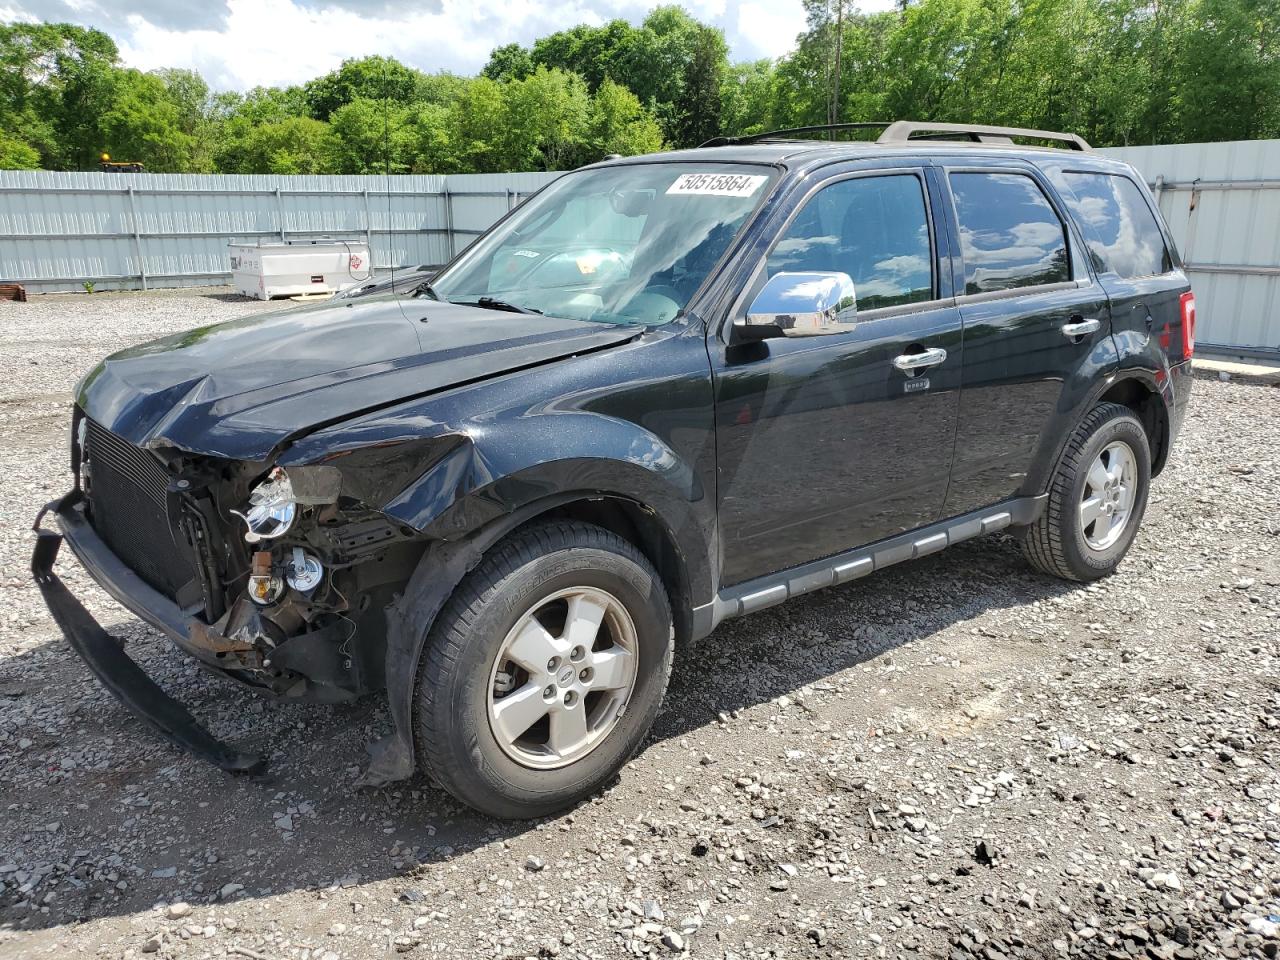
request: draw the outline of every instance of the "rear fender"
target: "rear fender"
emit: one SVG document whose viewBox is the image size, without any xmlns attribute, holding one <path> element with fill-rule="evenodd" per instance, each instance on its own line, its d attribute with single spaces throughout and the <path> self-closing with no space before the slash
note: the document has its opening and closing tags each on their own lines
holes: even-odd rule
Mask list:
<svg viewBox="0 0 1280 960">
<path fill-rule="evenodd" d="M 1046 439 L 1052 438 L 1052 443 L 1042 441 L 1041 449 L 1022 489 L 1025 495 L 1034 495 L 1046 492 L 1063 451 L 1079 423 L 1090 410 L 1113 393 L 1117 401 L 1132 406 L 1131 398 L 1138 395 L 1134 390 L 1125 390 L 1126 386 L 1135 387 L 1150 400 L 1145 410 L 1139 408 L 1137 412 L 1152 440 L 1152 477 L 1160 472 L 1168 455 L 1170 435 L 1169 412 L 1173 397 L 1169 374 L 1163 371 L 1154 372 L 1140 367 L 1128 367 L 1113 370 L 1090 385 L 1090 389 L 1079 398 L 1066 414 L 1060 413 Z"/>
</svg>

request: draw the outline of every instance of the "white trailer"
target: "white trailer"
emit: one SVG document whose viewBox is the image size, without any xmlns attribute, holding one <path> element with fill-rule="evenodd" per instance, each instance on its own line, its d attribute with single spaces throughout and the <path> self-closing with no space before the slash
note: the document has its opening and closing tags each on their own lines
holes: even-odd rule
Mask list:
<svg viewBox="0 0 1280 960">
<path fill-rule="evenodd" d="M 315 240 L 244 244 L 229 242 L 233 288 L 242 295 L 262 300 L 315 293 L 331 293 L 374 277 L 367 241 L 320 238 Z"/>
</svg>

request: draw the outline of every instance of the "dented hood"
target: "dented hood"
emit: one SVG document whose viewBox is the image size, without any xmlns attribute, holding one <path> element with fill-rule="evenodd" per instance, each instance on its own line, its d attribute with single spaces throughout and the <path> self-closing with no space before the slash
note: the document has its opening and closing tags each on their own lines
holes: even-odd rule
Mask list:
<svg viewBox="0 0 1280 960">
<path fill-rule="evenodd" d="M 339 301 L 194 329 L 116 353 L 101 363 L 80 384 L 77 401 L 90 418 L 136 445 L 179 449 L 240 460 L 264 460 L 285 441 L 313 429 L 410 398 L 631 340 L 640 334 L 636 328 L 490 310 L 433 301 L 372 297 L 367 300 Z"/>
</svg>

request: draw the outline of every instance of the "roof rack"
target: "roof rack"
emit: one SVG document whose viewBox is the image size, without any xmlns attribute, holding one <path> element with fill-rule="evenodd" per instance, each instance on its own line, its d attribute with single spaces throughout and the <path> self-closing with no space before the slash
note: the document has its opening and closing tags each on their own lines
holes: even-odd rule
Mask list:
<svg viewBox="0 0 1280 960">
<path fill-rule="evenodd" d="M 1001 145 L 1011 144 L 1014 137 L 1037 139 L 1059 142 L 1069 149 L 1080 151 L 1091 151 L 1091 146 L 1082 138 L 1075 134 L 1014 127 L 899 120 L 889 125 L 878 139 L 878 143 L 903 143 L 913 139 L 938 139 L 931 134 L 941 134 L 948 138 L 958 135 L 964 136 L 977 143 Z M 926 136 L 913 136 L 922 133 Z"/>
<path fill-rule="evenodd" d="M 713 138 L 701 144 L 702 147 L 747 144 L 779 139 L 785 139 L 797 134 L 825 132 L 833 133 L 842 131 L 889 128 L 893 125 L 890 121 L 871 122 L 870 121 L 807 126 L 780 129 L 738 136 L 722 136 Z"/>
<path fill-rule="evenodd" d="M 828 124 L 781 129 L 743 136 L 724 136 L 711 139 L 700 145 L 705 147 L 757 143 L 790 138 L 797 134 L 825 133 L 872 129 L 884 129 L 875 142 L 879 144 L 898 144 L 922 140 L 952 140 L 963 138 L 977 144 L 999 146 L 1013 144 L 1015 137 L 1054 141 L 1071 150 L 1092 151 L 1091 146 L 1079 135 L 1026 128 L 900 120 L 891 122 L 886 121 Z"/>
</svg>

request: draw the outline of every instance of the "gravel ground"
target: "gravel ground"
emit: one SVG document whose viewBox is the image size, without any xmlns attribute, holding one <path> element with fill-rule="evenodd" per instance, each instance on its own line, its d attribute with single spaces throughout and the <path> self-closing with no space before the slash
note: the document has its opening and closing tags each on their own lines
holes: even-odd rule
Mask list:
<svg viewBox="0 0 1280 960">
<path fill-rule="evenodd" d="M 60 568 L 72 588 L 163 684 L 191 703 L 217 734 L 270 750 L 273 774 L 264 782 L 229 778 L 158 741 L 93 681 L 56 632 L 27 573 L 32 513 L 65 486 L 67 394 L 77 375 L 110 349 L 199 323 L 277 307 L 206 295 L 44 297 L 26 305 L 0 304 L 0 520 L 4 603 L 0 631 L 0 956 L 141 956 L 320 960 L 409 955 L 584 957 L 691 955 L 716 958 L 1054 956 L 1183 958 L 1277 956 L 1280 915 L 1280 389 L 1201 381 L 1169 469 L 1157 482 L 1140 540 L 1117 576 L 1085 588 L 1032 575 L 1009 538 L 987 538 L 724 626 L 679 664 L 651 742 L 611 788 L 568 814 L 533 824 L 503 824 L 474 815 L 421 780 L 371 793 L 353 789 L 364 744 L 388 725 L 379 703 L 332 708 L 271 704 L 204 673 L 98 591 L 68 558 Z"/>
</svg>

